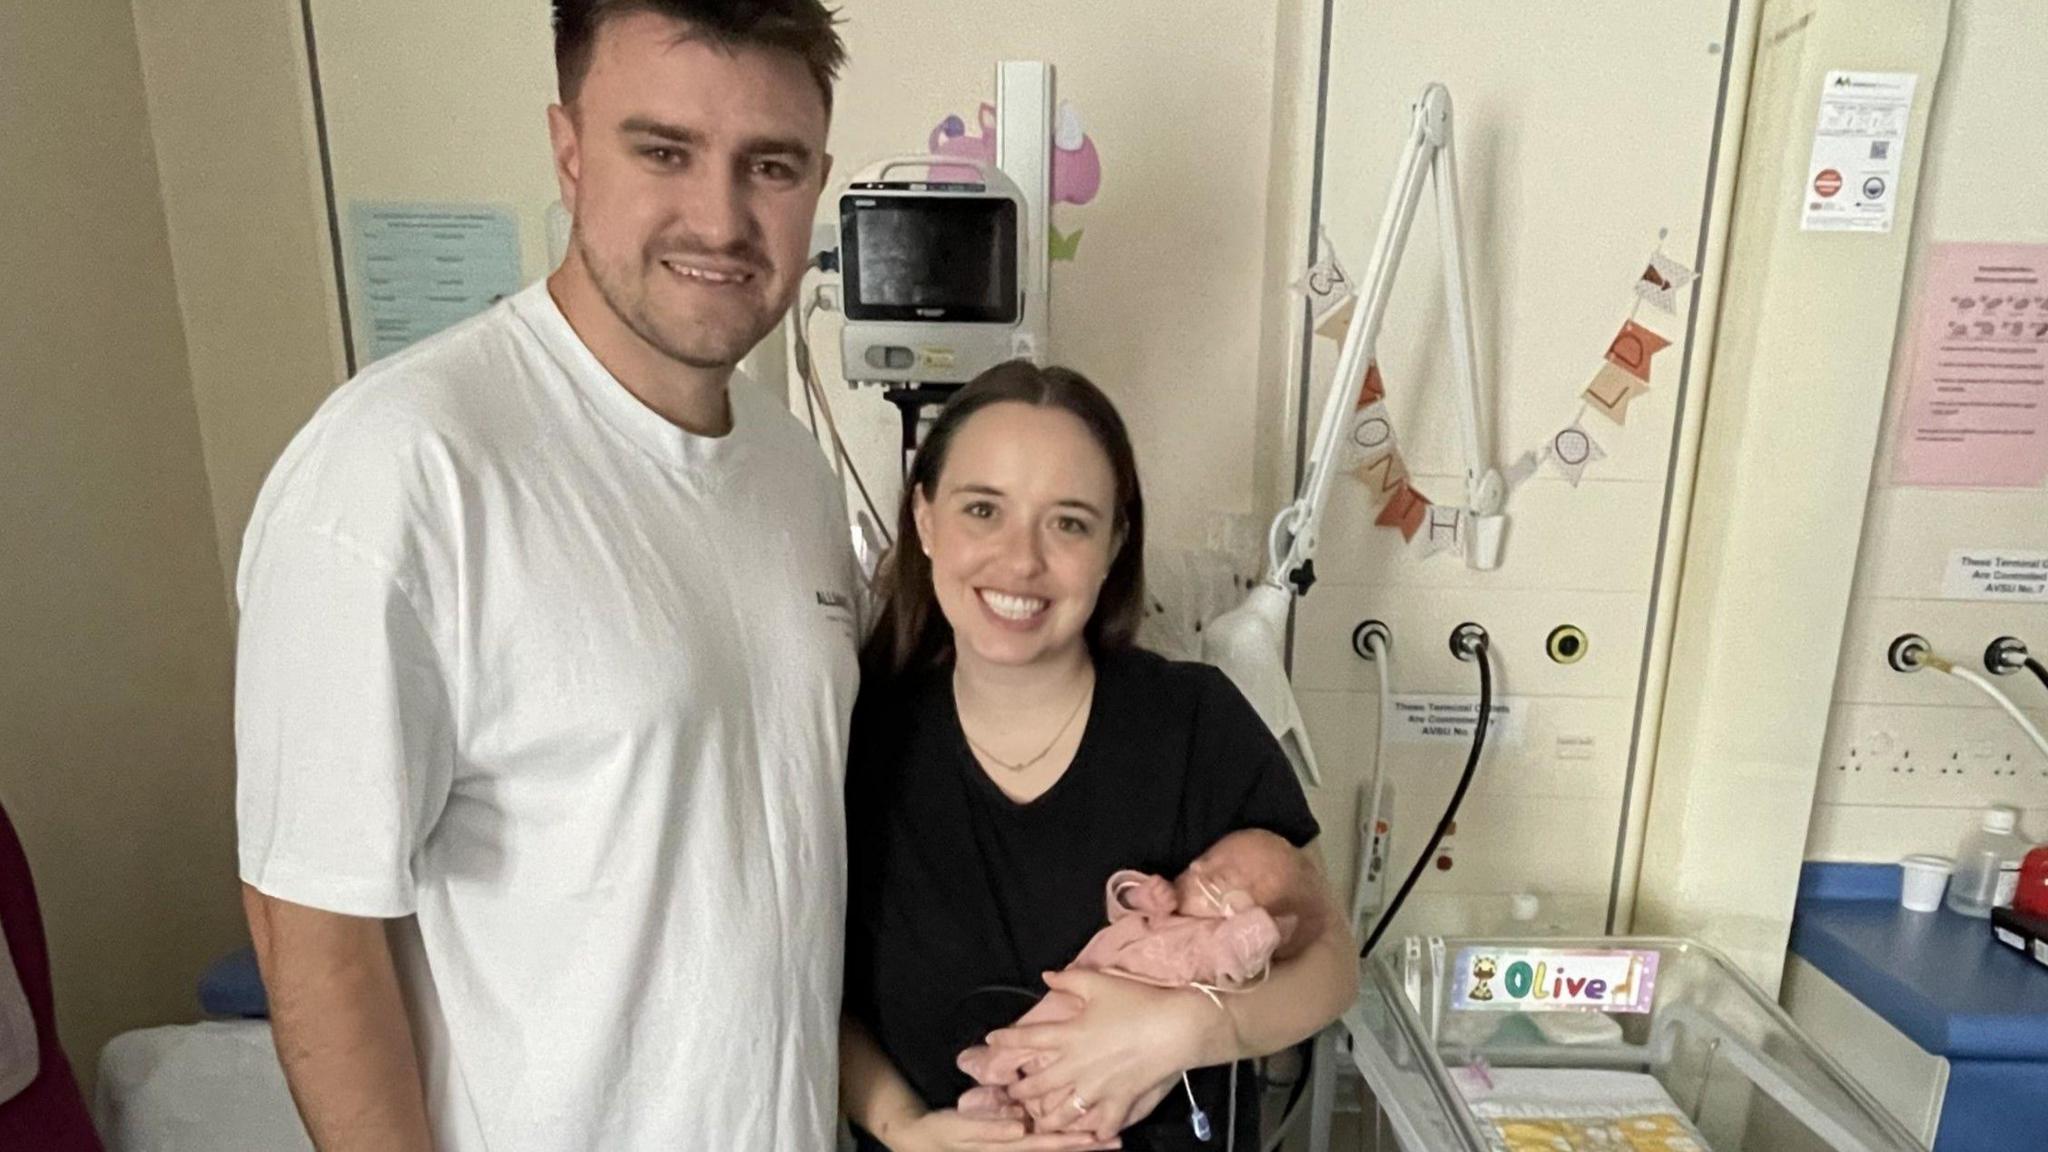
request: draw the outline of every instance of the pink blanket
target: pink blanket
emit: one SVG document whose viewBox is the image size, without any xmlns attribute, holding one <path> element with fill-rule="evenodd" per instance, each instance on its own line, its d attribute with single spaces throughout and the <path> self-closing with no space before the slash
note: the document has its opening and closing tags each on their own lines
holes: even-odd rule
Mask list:
<svg viewBox="0 0 2048 1152">
<path fill-rule="evenodd" d="M 1289 947 L 1313 939 L 1317 932 L 1301 932 L 1302 912 L 1271 912 L 1298 888 L 1299 853 L 1283 839 L 1268 832 L 1247 829 L 1222 838 L 1175 880 L 1130 870 L 1115 872 L 1106 885 L 1107 926 L 1094 935 L 1068 968 L 1103 972 L 1163 987 L 1204 986 L 1223 992 L 1237 991 L 1261 980 L 1272 963 L 1289 957 Z M 1015 1103 L 1007 1088 L 1023 1079 L 1037 1052 L 977 1045 L 963 1051 L 956 1062 L 978 1085 L 962 1095 L 957 1106 L 963 1114 L 999 1116 Z M 1018 1023 L 1060 1023 L 1079 1014 L 1082 1002 L 1065 992 L 1049 992 Z"/>
</svg>

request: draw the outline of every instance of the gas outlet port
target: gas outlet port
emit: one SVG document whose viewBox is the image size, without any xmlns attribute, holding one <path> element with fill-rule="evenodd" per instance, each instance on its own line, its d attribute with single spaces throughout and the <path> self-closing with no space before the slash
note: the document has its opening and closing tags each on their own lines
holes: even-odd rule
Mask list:
<svg viewBox="0 0 2048 1152">
<path fill-rule="evenodd" d="M 1578 626 L 1567 624 L 1554 629 L 1549 635 L 1546 642 L 1546 651 L 1550 659 L 1560 665 L 1572 665 L 1584 659 L 1589 647 L 1589 641 L 1585 632 Z"/>
</svg>

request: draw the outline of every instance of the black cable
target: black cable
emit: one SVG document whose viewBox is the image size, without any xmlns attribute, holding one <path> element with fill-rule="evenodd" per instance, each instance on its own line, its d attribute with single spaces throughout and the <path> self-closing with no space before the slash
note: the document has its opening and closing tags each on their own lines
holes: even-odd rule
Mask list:
<svg viewBox="0 0 2048 1152">
<path fill-rule="evenodd" d="M 1310 1036 L 1288 1050 L 1296 1052 L 1301 1062 L 1301 1067 L 1296 1075 L 1284 1078 L 1273 1076 L 1270 1072 L 1271 1056 L 1260 1062 L 1260 1077 L 1265 1091 L 1292 1090 L 1305 1080 L 1307 1068 L 1312 1060 L 1315 1037 Z"/>
<path fill-rule="evenodd" d="M 1228 1092 L 1226 1152 L 1234 1152 L 1237 1120 L 1237 1081 L 1239 1061 L 1233 1061 L 1230 1067 Z M 1012 994 L 1031 1001 L 1034 1005 L 1040 1001 L 1040 995 L 1028 989 L 1011 985 L 991 984 L 974 988 L 961 999 L 991 992 Z M 1312 1053 L 1313 1038 L 1303 1042 L 1304 1054 L 1303 1073 L 1297 1080 L 1287 1106 L 1287 1113 L 1291 1113 L 1308 1079 L 1307 1072 Z M 1190 1106 L 1196 1116 L 1202 1115 L 1198 1105 L 1195 1101 L 1190 1087 L 1189 1094 Z"/>
<path fill-rule="evenodd" d="M 969 997 L 991 992 L 1015 995 L 1028 1001 L 1034 1006 L 1042 998 L 1042 994 L 1023 987 L 997 984 L 988 984 L 972 989 L 962 998 L 962 1002 Z"/>
<path fill-rule="evenodd" d="M 2048 688 L 2048 666 L 2044 666 L 2038 659 L 2029 656 L 2024 661 L 2024 666 L 2040 680 L 2044 688 Z"/>
<path fill-rule="evenodd" d="M 1360 952 L 1361 959 L 1368 956 L 1384 934 L 1437 851 L 1455 820 L 1460 806 L 1474 778 L 1482 754 L 1489 725 L 1492 699 L 1492 684 L 1487 642 L 1481 638 L 1475 645 L 1474 656 L 1478 664 L 1480 684 L 1479 705 L 1471 751 L 1459 782 L 1432 837 L 1393 899 L 1384 911 Z"/>
<path fill-rule="evenodd" d="M 1315 1037 L 1311 1036 L 1297 1045 L 1301 1055 L 1301 1063 L 1297 1074 L 1289 1085 L 1289 1095 L 1275 1128 L 1276 1132 L 1285 1130 L 1292 1121 L 1308 1088 L 1314 1065 Z"/>
</svg>

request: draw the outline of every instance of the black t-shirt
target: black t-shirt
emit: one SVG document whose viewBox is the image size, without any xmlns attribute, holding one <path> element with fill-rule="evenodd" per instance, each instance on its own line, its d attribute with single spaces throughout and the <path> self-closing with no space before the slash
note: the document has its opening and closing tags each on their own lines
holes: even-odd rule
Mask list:
<svg viewBox="0 0 2048 1152">
<path fill-rule="evenodd" d="M 957 719 L 950 668 L 863 691 L 853 722 L 847 789 L 850 851 L 846 1002 L 930 1108 L 951 1107 L 972 1082 L 954 1063 L 959 1052 L 1025 1013 L 1045 991 L 1039 973 L 1065 967 L 1105 922 L 1104 885 L 1114 870 L 1134 868 L 1172 878 L 1229 831 L 1259 827 L 1306 846 L 1320 831 L 1283 752 L 1248 703 L 1220 671 L 1133 650 L 1098 657 L 1094 702 L 1071 766 L 1045 794 L 1024 805 L 1007 798 L 974 759 Z M 1203 1146 L 1192 1135 L 1186 1094 L 1178 1088 L 1143 1122 L 1122 1134 L 1130 1152 L 1219 1147 L 1228 1112 L 1228 1067 L 1194 1073 L 1193 1087 L 1219 1142 Z M 1256 1094 L 1248 1068 L 1239 1075 L 1238 1147 L 1257 1147 Z"/>
</svg>

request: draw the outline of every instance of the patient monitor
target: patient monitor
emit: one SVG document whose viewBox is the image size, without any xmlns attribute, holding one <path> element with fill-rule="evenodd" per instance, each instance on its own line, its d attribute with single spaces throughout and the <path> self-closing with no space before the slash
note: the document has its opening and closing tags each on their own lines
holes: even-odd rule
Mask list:
<svg viewBox="0 0 2048 1152">
<path fill-rule="evenodd" d="M 843 285 L 842 363 L 848 380 L 889 385 L 960 385 L 1000 362 L 1039 355 L 1045 300 L 1028 287 L 1030 206 L 1021 188 L 999 168 L 979 162 L 918 156 L 885 160 L 849 182 L 838 201 L 840 268 Z"/>
<path fill-rule="evenodd" d="M 901 414 L 903 455 L 912 455 L 926 414 L 989 368 L 1013 359 L 1044 363 L 1050 339 L 1049 243 L 1055 75 L 1050 63 L 1006 60 L 997 66 L 993 156 L 919 155 L 882 160 L 859 171 L 839 190 L 834 217 L 821 221 L 812 248 L 818 268 L 839 273 L 837 302 L 821 305 L 842 312 L 841 368 L 849 386 L 876 385 Z M 807 333 L 800 332 L 799 351 L 808 361 Z"/>
</svg>

